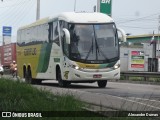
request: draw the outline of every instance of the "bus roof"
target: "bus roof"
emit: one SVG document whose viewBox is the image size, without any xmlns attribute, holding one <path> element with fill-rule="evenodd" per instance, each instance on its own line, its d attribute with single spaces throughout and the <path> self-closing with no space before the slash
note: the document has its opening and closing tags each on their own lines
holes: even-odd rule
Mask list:
<svg viewBox="0 0 160 120">
<path fill-rule="evenodd" d="M 63 13 L 58 16 L 59 20 L 62 20 L 73 23 L 102 23 L 113 22 L 113 19 L 107 15 L 106 14 L 94 12 L 95 13 L 89 13 L 81 12 L 83 13 L 69 12 L 65 12 Z"/>
<path fill-rule="evenodd" d="M 41 19 L 36 21 L 36 22 L 31 23 L 31 24 L 20 27 L 19 29 L 23 29 L 35 26 L 40 25 L 46 23 L 48 23 L 49 19 L 49 17 L 48 17 Z"/>
<path fill-rule="evenodd" d="M 102 13 L 98 13 L 94 12 L 95 13 L 87 13 L 83 12 L 79 13 L 73 12 L 65 12 L 63 13 L 62 13 L 55 17 L 49 17 L 38 20 L 35 22 L 25 26 L 18 28 L 20 29 L 24 29 L 35 26 L 50 22 L 55 20 L 56 19 L 63 20 L 67 22 L 74 23 L 104 23 L 113 22 L 113 19 L 107 15 Z"/>
</svg>

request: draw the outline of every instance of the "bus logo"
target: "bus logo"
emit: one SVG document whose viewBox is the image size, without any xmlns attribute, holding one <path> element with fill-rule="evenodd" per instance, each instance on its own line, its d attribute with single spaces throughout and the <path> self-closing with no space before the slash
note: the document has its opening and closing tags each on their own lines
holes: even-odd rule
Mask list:
<svg viewBox="0 0 160 120">
<path fill-rule="evenodd" d="M 111 0 L 101 0 L 101 3 L 105 3 L 110 4 Z"/>
</svg>

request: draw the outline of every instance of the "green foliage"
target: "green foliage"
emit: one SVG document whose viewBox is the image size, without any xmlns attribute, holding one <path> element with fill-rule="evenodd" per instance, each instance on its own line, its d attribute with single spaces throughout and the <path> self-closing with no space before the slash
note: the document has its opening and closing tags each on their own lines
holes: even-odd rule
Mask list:
<svg viewBox="0 0 160 120">
<path fill-rule="evenodd" d="M 75 99 L 74 96 L 68 95 L 54 95 L 48 91 L 44 90 L 39 90 L 31 86 L 30 84 L 22 83 L 19 81 L 14 81 L 11 79 L 0 79 L 0 111 L 14 111 L 16 112 L 21 111 L 19 112 L 28 111 L 40 111 L 53 111 L 53 114 L 55 114 L 54 111 L 82 111 L 84 112 L 86 111 L 81 109 L 86 106 L 84 103 Z M 77 117 L 60 117 L 34 118 L 12 118 L 12 120 L 22 120 L 20 119 L 27 120 L 54 120 L 67 120 L 65 119 L 74 120 L 120 120 L 147 120 L 143 118 L 136 118 L 136 119 L 132 117 L 128 118 L 124 117 L 117 118 L 115 117 L 109 118 L 111 117 L 83 117 L 79 116 Z M 10 118 L 0 118 L 3 120 L 10 120 Z M 62 116 L 64 116 L 62 112 Z"/>
<path fill-rule="evenodd" d="M 82 106 L 82 103 L 78 101 L 75 100 L 73 96 L 60 96 L 54 95 L 47 91 L 43 90 L 39 90 L 35 88 L 28 84 L 22 83 L 21 83 L 18 81 L 9 80 L 5 79 L 0 79 L 0 107 L 1 111 L 57 111 L 55 110 L 59 111 L 76 110 L 80 110 L 80 106 Z"/>
</svg>

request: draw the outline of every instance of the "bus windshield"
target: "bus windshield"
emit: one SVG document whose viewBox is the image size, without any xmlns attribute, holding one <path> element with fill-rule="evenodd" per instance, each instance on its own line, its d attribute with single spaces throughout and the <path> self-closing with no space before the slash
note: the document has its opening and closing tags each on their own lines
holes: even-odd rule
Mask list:
<svg viewBox="0 0 160 120">
<path fill-rule="evenodd" d="M 106 24 L 69 24 L 69 29 L 71 38 L 70 51 L 70 59 L 73 60 L 81 62 L 90 63 L 105 63 L 115 61 L 119 59 L 119 47 L 117 34 L 115 24 L 113 23 L 108 24 L 104 23 Z"/>
</svg>

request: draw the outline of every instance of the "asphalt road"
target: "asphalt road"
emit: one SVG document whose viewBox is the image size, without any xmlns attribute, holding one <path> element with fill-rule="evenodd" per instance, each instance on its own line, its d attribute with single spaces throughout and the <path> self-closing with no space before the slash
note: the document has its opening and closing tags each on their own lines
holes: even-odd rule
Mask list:
<svg viewBox="0 0 160 120">
<path fill-rule="evenodd" d="M 160 86 L 156 85 L 140 84 L 126 83 L 112 82 L 108 82 L 108 84 L 106 88 L 98 88 L 96 83 L 92 83 L 78 84 L 70 84 L 72 85 L 68 88 L 59 88 L 57 82 L 55 81 L 45 81 L 41 84 L 43 85 L 35 85 L 36 87 L 48 90 L 54 93 L 63 94 L 71 94 L 75 96 L 79 99 L 88 103 L 92 104 L 99 105 L 109 108 L 121 110 L 136 111 L 160 111 Z"/>
<path fill-rule="evenodd" d="M 108 84 L 106 88 L 99 88 L 96 83 L 71 84 L 68 88 L 60 88 L 58 85 L 57 81 L 53 80 L 49 80 L 47 81 L 43 81 L 41 85 L 33 85 L 37 88 L 47 90 L 55 94 L 60 94 L 58 95 L 65 94 L 69 94 L 73 95 L 78 99 L 87 102 L 87 103 L 102 107 L 116 110 L 133 111 L 159 111 L 159 117 L 160 115 L 160 85 L 140 84 L 129 83 L 115 82 L 108 82 Z"/>
</svg>

